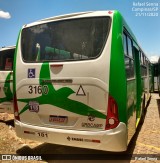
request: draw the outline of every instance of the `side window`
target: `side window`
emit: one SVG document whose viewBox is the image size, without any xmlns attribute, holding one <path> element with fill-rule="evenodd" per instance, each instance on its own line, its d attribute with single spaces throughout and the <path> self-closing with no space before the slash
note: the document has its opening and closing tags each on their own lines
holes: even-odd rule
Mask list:
<svg viewBox="0 0 160 163">
<path fill-rule="evenodd" d="M 132 42 L 130 38 L 128 37 L 127 36 L 128 49 L 128 55 L 133 58 L 132 49 Z"/>
<path fill-rule="evenodd" d="M 141 60 L 142 66 L 144 64 L 143 53 L 141 51 Z"/>
<path fill-rule="evenodd" d="M 123 44 L 124 50 L 124 54 L 127 55 L 127 37 L 124 33 L 123 36 Z"/>
<path fill-rule="evenodd" d="M 145 66 L 146 64 L 146 58 L 143 53 L 144 58 L 143 56 L 143 60 Z"/>
<path fill-rule="evenodd" d="M 13 70 L 13 61 L 15 49 L 13 48 L 14 49 L 9 49 L 0 51 L 0 71 L 8 71 Z"/>
<path fill-rule="evenodd" d="M 140 54 L 141 52 L 141 76 L 147 76 L 147 68 L 146 65 L 147 67 L 146 62 L 146 58 L 143 52 L 141 50 Z"/>
<path fill-rule="evenodd" d="M 5 69 L 6 70 L 12 70 L 12 65 L 13 61 L 12 58 L 6 58 Z"/>
<path fill-rule="evenodd" d="M 157 76 L 158 76 L 158 64 L 154 64 L 154 77 Z"/>
<path fill-rule="evenodd" d="M 151 76 L 152 75 L 151 68 L 151 64 L 149 62 L 149 75 Z"/>
<path fill-rule="evenodd" d="M 125 63 L 126 75 L 127 79 L 135 78 L 134 77 L 134 60 L 126 56 L 125 57 Z"/>
<path fill-rule="evenodd" d="M 123 36 L 123 44 L 125 61 L 126 77 L 128 79 L 134 78 L 134 63 L 133 52 L 132 48 L 133 50 L 132 41 L 131 39 L 124 31 Z"/>
</svg>

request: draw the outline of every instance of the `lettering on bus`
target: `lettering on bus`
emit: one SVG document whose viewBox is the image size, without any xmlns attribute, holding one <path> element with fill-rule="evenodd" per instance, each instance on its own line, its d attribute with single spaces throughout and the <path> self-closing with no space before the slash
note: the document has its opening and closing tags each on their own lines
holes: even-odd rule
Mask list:
<svg viewBox="0 0 160 163">
<path fill-rule="evenodd" d="M 44 132 L 36 132 L 36 134 L 38 137 L 47 138 L 48 138 L 48 133 Z"/>
<path fill-rule="evenodd" d="M 103 124 L 89 123 L 84 123 L 83 121 L 82 126 L 82 127 L 89 128 L 103 128 Z"/>
<path fill-rule="evenodd" d="M 87 142 L 90 143 L 88 142 L 95 143 L 101 143 L 101 141 L 96 139 L 87 139 L 83 138 L 73 137 L 68 136 L 67 139 L 68 141 L 72 141 L 83 142 Z"/>
<path fill-rule="evenodd" d="M 47 85 L 42 86 L 40 85 L 33 85 L 35 86 L 29 85 L 28 88 L 29 89 L 28 92 L 30 94 L 42 94 L 47 95 L 49 91 L 49 89 Z"/>
<path fill-rule="evenodd" d="M 29 111 L 32 112 L 37 112 L 35 113 L 39 112 L 39 103 L 36 101 L 30 101 L 29 104 Z"/>
</svg>

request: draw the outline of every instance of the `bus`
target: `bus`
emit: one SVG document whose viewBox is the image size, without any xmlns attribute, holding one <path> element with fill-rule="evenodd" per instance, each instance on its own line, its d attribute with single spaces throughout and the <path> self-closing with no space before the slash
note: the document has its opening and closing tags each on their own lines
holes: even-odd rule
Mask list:
<svg viewBox="0 0 160 163">
<path fill-rule="evenodd" d="M 143 118 L 145 106 L 150 94 L 149 69 L 150 63 L 129 27 L 120 13 L 120 11 L 94 11 L 62 15 L 45 19 L 29 24 L 23 26 L 19 33 L 14 61 L 14 80 L 14 104 L 15 126 L 16 132 L 18 137 L 39 141 L 70 146 L 107 151 L 125 151 L 138 126 Z"/>
<path fill-rule="evenodd" d="M 5 112 L 14 114 L 13 107 L 13 63 L 15 48 L 15 46 L 7 46 L 9 47 L 4 47 L 0 49 L 0 113 L 4 113 Z"/>
<path fill-rule="evenodd" d="M 158 77 L 157 78 L 157 87 L 159 95 L 160 97 L 160 58 L 159 56 L 158 61 L 155 65 L 156 65 L 156 71 L 154 72 L 154 76 Z"/>
<path fill-rule="evenodd" d="M 154 87 L 154 92 L 158 92 L 159 88 L 157 87 L 159 87 L 158 82 L 158 72 L 159 70 L 158 69 L 159 63 L 157 62 L 153 63 L 152 62 L 153 68 L 153 78 L 154 84 L 153 89 Z"/>
</svg>

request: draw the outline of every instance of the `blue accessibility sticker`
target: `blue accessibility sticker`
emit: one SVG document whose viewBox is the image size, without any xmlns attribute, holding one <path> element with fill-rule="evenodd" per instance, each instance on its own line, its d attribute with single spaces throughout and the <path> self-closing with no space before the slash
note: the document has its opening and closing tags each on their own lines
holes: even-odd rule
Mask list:
<svg viewBox="0 0 160 163">
<path fill-rule="evenodd" d="M 28 78 L 35 78 L 35 69 L 33 67 L 32 69 L 28 69 Z"/>
</svg>

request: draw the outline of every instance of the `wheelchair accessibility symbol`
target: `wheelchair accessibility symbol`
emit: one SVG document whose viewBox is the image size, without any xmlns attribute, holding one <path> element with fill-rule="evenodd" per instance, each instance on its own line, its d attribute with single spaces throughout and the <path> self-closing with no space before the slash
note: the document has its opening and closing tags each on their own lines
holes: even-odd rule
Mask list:
<svg viewBox="0 0 160 163">
<path fill-rule="evenodd" d="M 28 78 L 35 78 L 35 69 L 28 69 Z"/>
</svg>

